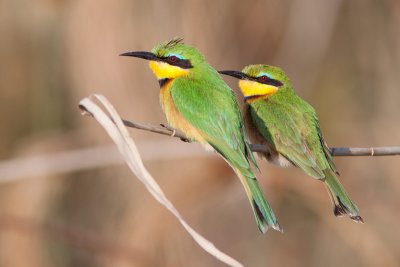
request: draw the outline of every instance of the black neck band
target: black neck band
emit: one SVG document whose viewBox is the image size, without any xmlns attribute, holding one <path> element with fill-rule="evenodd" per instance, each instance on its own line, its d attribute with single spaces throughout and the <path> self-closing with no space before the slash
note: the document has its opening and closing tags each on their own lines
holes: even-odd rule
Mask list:
<svg viewBox="0 0 400 267">
<path fill-rule="evenodd" d="M 170 80 L 167 78 L 162 78 L 164 79 L 160 79 L 158 80 L 160 88 L 161 88 Z"/>
<path fill-rule="evenodd" d="M 262 95 L 250 95 L 252 96 L 248 96 L 244 97 L 244 99 L 245 101 L 249 100 L 253 100 L 264 96 Z"/>
</svg>

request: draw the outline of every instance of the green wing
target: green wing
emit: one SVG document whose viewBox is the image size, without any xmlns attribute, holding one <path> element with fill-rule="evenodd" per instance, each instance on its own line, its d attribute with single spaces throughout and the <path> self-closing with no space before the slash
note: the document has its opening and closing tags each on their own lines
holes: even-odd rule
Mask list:
<svg viewBox="0 0 400 267">
<path fill-rule="evenodd" d="M 316 178 L 321 179 L 325 177 L 324 171 L 328 168 L 335 168 L 332 159 L 330 164 L 324 147 L 319 128 L 319 123 L 314 110 L 309 104 L 297 97 L 297 99 L 289 98 L 279 101 L 264 100 L 258 101 L 251 105 L 251 113 L 254 123 L 261 134 L 271 143 L 275 146 L 276 150 L 294 164 L 302 169 L 308 174 Z"/>
<path fill-rule="evenodd" d="M 170 90 L 175 106 L 187 121 L 202 133 L 204 133 L 204 138 L 233 166 L 243 171 L 246 176 L 254 176 L 251 172 L 247 158 L 251 160 L 255 166 L 257 166 L 254 157 L 249 148 L 249 142 L 243 126 L 240 110 L 233 92 L 218 76 L 211 80 L 205 79 L 177 79 L 173 84 Z"/>
<path fill-rule="evenodd" d="M 332 171 L 338 175 L 339 175 L 339 173 L 334 162 L 328 145 L 325 141 L 322 135 L 322 133 L 319 126 L 319 122 L 317 118 L 316 120 L 317 120 L 316 124 L 319 137 L 324 153 L 327 161 Z"/>
</svg>

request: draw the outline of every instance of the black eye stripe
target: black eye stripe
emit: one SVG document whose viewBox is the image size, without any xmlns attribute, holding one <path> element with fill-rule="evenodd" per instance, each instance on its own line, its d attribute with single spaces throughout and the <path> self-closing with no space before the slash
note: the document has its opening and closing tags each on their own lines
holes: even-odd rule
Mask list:
<svg viewBox="0 0 400 267">
<path fill-rule="evenodd" d="M 160 58 L 161 60 L 162 61 L 167 63 L 171 65 L 180 67 L 184 69 L 188 69 L 193 67 L 190 61 L 191 60 L 185 59 L 181 59 L 175 56 L 170 56 L 172 57 L 164 57 Z"/>
<path fill-rule="evenodd" d="M 263 76 L 257 77 L 250 77 L 250 79 L 259 83 L 270 85 L 278 87 L 283 86 L 283 83 L 278 80 L 270 78 L 264 75 Z M 263 80 L 260 79 L 263 78 Z M 265 81 L 264 79 L 265 76 Z"/>
</svg>

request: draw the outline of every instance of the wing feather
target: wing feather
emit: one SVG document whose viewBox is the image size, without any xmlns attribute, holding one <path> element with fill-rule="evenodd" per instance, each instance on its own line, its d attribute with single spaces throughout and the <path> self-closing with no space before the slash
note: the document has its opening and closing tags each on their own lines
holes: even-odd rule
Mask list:
<svg viewBox="0 0 400 267">
<path fill-rule="evenodd" d="M 335 165 L 332 162 L 331 166 L 327 160 L 320 135 L 319 124 L 315 112 L 312 107 L 300 99 L 302 102 L 290 103 L 275 102 L 266 99 L 267 103 L 261 101 L 257 104 L 252 104 L 252 118 L 257 128 L 267 141 L 274 145 L 275 149 L 281 154 L 295 165 L 302 169 L 308 174 L 318 179 L 322 179 L 325 177 L 324 170 Z"/>
<path fill-rule="evenodd" d="M 181 79 L 174 82 L 170 90 L 172 98 L 176 107 L 185 119 L 194 127 L 198 130 L 205 140 L 219 152 L 230 164 L 243 170 L 249 169 L 248 175 L 252 176 L 248 161 L 249 158 L 256 166 L 254 158 L 249 148 L 247 135 L 245 134 L 240 111 L 235 95 L 232 91 L 223 81 L 213 82 L 202 80 L 197 80 Z"/>
</svg>

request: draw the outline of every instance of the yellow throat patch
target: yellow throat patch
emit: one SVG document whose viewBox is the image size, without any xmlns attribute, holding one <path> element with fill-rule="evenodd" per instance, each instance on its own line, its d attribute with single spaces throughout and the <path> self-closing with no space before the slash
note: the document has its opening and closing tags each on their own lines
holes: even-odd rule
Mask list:
<svg viewBox="0 0 400 267">
<path fill-rule="evenodd" d="M 189 73 L 189 69 L 185 69 L 175 66 L 171 65 L 165 62 L 157 61 L 151 61 L 150 60 L 149 65 L 152 70 L 157 78 L 158 79 L 163 79 L 167 78 L 171 79 L 186 75 Z"/>
<path fill-rule="evenodd" d="M 255 81 L 247 80 L 240 80 L 239 82 L 239 86 L 241 91 L 245 98 L 251 97 L 254 96 L 269 96 L 275 93 L 278 89 L 278 87 L 271 85 L 263 84 Z"/>
</svg>

